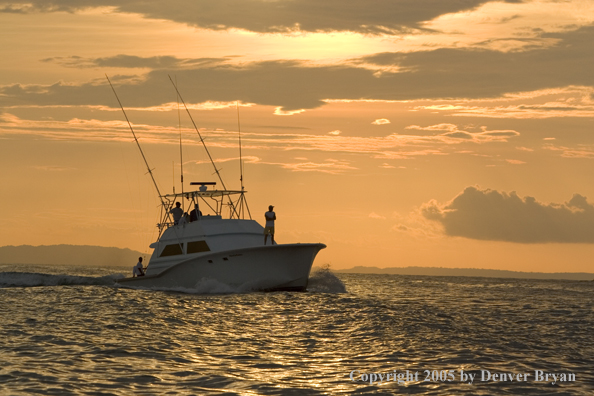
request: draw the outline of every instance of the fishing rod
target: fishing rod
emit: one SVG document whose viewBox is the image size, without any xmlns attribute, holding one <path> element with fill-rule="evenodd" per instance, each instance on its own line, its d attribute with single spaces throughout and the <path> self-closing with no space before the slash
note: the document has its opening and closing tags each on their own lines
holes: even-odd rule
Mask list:
<svg viewBox="0 0 594 396">
<path fill-rule="evenodd" d="M 221 183 L 223 190 L 227 190 L 219 171 L 213 159 L 197 126 L 187 106 L 176 85 L 170 75 L 168 76 L 178 95 L 193 125 L 206 152 L 218 178 Z M 231 208 L 235 214 L 239 217 L 237 210 L 234 205 L 230 198 L 229 199 Z"/>
<path fill-rule="evenodd" d="M 243 179 L 243 171 L 242 152 L 241 135 L 240 122 L 239 109 L 238 102 L 236 102 L 237 114 L 238 131 L 239 145 L 239 158 L 240 176 L 240 180 L 241 188 L 242 192 L 244 190 Z"/>
<path fill-rule="evenodd" d="M 178 121 L 179 136 L 180 154 L 180 160 L 181 182 L 181 187 L 182 195 L 184 192 L 184 183 L 183 162 L 182 141 L 181 117 L 180 111 L 179 100 L 179 93 L 176 97 L 177 99 Z M 176 78 L 176 86 L 177 84 L 177 76 Z"/>
<path fill-rule="evenodd" d="M 137 137 L 128 118 L 123 106 L 109 78 L 106 73 L 107 80 L 116 98 L 123 113 L 128 124 L 130 130 L 132 134 L 146 166 L 154 185 L 163 206 L 166 207 L 166 204 L 163 199 L 152 171 L 142 149 L 140 145 Z"/>
<path fill-rule="evenodd" d="M 204 140 L 201 135 L 199 130 L 196 125 L 187 106 L 176 85 L 173 81 L 169 75 L 168 76 L 178 95 L 185 109 L 188 114 L 193 125 L 206 152 L 217 175 L 222 186 L 226 190 L 224 183 L 221 176 L 207 147 Z"/>
</svg>

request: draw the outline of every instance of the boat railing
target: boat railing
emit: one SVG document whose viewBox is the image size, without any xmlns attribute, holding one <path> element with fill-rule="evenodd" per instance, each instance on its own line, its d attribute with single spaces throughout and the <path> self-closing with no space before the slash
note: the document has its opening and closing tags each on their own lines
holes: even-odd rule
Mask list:
<svg viewBox="0 0 594 396">
<path fill-rule="evenodd" d="M 170 221 L 164 221 L 157 224 L 157 227 L 161 230 L 169 228 L 175 226 L 180 226 L 184 227 L 190 224 L 192 224 L 198 222 L 212 220 L 217 219 L 221 219 L 223 218 L 219 215 L 212 215 L 209 214 L 205 215 L 200 215 L 197 220 L 191 221 L 187 220 L 183 222 L 176 224 L 174 222 Z"/>
<path fill-rule="evenodd" d="M 176 225 L 171 215 L 171 210 L 177 202 L 181 202 L 183 211 L 189 215 L 195 208 L 199 213 L 199 219 L 209 217 L 209 214 L 203 215 L 203 211 L 210 212 L 215 216 L 223 217 L 223 209 L 228 210 L 228 219 L 234 219 L 251 218 L 245 197 L 246 190 L 209 190 L 202 184 L 199 190 L 180 193 L 167 194 L 161 196 L 162 205 L 161 220 L 157 225 L 160 234 L 166 229 Z M 237 197 L 235 200 L 231 197 Z"/>
</svg>

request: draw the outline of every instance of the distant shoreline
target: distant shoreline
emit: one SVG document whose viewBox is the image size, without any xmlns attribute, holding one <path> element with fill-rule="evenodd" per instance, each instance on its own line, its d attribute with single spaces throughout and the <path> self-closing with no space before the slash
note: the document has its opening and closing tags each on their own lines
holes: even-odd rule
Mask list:
<svg viewBox="0 0 594 396">
<path fill-rule="evenodd" d="M 11 246 L 0 246 L 0 264 L 62 265 L 92 266 L 99 267 L 112 266 L 116 267 L 133 266 L 137 261 L 139 256 L 143 256 L 148 261 L 148 256 L 140 252 L 127 249 L 86 245 L 49 245 L 33 246 L 29 245 Z M 330 269 L 336 273 L 384 274 L 405 275 L 450 276 L 532 279 L 552 279 L 583 280 L 590 281 L 594 280 L 594 273 L 573 272 L 545 273 L 473 268 L 420 267 L 416 266 L 383 268 L 367 266 L 357 266 L 349 269 Z"/>
<path fill-rule="evenodd" d="M 0 247 L 0 264 L 19 264 L 42 265 L 90 266 L 101 267 L 134 266 L 140 256 L 146 256 L 145 254 L 129 249 L 125 249 L 113 247 L 106 247 L 86 245 L 49 245 L 33 246 L 29 245 L 11 246 L 4 246 Z"/>
<path fill-rule="evenodd" d="M 485 277 L 496 278 L 538 279 L 546 279 L 585 280 L 590 281 L 594 280 L 594 273 L 586 273 L 580 272 L 576 273 L 566 272 L 551 273 L 529 272 L 489 269 L 467 268 L 420 267 L 413 266 L 405 267 L 393 267 L 385 268 L 358 266 L 349 269 L 331 270 L 336 273 L 382 274 L 407 275 L 447 276 Z"/>
</svg>

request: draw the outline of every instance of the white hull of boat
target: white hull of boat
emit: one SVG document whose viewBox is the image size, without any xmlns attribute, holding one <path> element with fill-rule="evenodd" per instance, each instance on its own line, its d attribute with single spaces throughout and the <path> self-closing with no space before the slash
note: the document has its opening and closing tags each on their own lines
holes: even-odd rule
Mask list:
<svg viewBox="0 0 594 396">
<path fill-rule="evenodd" d="M 241 290 L 263 290 L 267 291 L 276 290 L 302 291 L 306 289 L 312 265 L 317 253 L 326 246 L 320 243 L 309 244 L 289 244 L 249 247 L 235 250 L 221 251 L 188 259 L 172 266 L 157 274 L 138 277 L 121 279 L 117 281 L 121 286 L 139 288 L 164 289 L 193 289 L 202 281 L 211 279 Z"/>
</svg>

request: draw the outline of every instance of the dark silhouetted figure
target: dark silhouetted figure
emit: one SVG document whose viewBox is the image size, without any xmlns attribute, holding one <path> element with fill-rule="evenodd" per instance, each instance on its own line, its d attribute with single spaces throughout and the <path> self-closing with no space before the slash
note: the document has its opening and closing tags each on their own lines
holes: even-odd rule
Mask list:
<svg viewBox="0 0 594 396">
<path fill-rule="evenodd" d="M 266 246 L 268 235 L 272 236 L 271 237 L 271 244 L 273 245 L 275 244 L 274 239 L 274 232 L 275 232 L 274 228 L 276 217 L 275 213 L 273 210 L 274 206 L 270 205 L 269 207 L 269 211 L 265 213 L 265 217 L 266 221 L 264 231 L 264 243 Z"/>
</svg>

